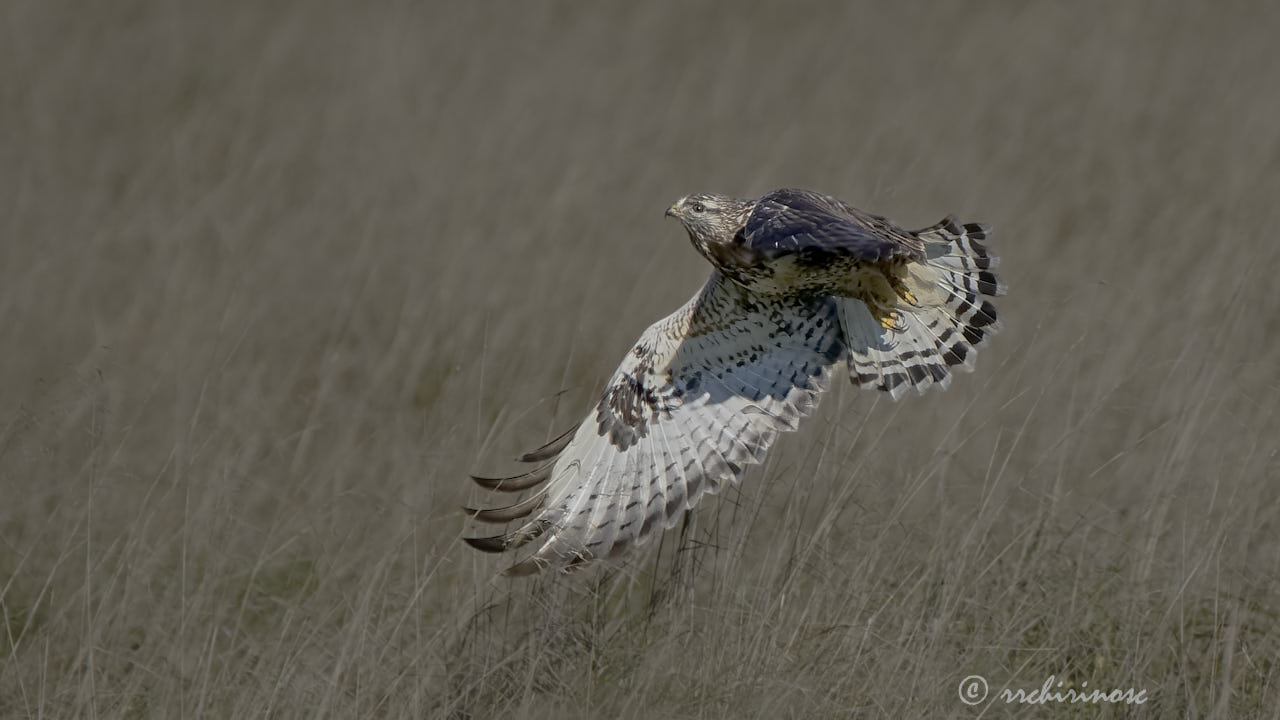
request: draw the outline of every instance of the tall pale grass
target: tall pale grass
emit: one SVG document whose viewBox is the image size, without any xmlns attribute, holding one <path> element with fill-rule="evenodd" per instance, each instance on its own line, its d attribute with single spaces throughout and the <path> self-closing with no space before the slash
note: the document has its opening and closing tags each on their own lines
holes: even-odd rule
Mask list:
<svg viewBox="0 0 1280 720">
<path fill-rule="evenodd" d="M 1274 8 L 1208 4 L 900 7 L 869 3 L 799 7 L 344 5 L 126 3 L 88 7 L 16 0 L 0 10 L 0 590 L 0 717 L 928 717 L 1012 714 L 1092 717 L 1276 717 L 1280 621 L 1280 294 L 1275 289 L 1280 161 Z M 782 438 L 764 466 L 624 566 L 516 583 L 494 578 L 502 563 L 461 545 L 467 473 L 509 470 L 508 459 L 579 419 L 633 338 L 692 294 L 708 270 L 661 210 L 687 191 L 757 193 L 785 185 L 813 187 L 919 227 L 950 213 L 993 224 L 1010 292 L 999 304 L 1006 328 L 950 391 L 894 403 L 838 384 L 800 433 Z M 1146 706 L 1004 706 L 999 689 L 1038 688 L 1050 674 L 1075 686 L 1147 689 Z M 960 680 L 986 676 L 994 699 L 971 709 L 956 696 Z"/>
</svg>

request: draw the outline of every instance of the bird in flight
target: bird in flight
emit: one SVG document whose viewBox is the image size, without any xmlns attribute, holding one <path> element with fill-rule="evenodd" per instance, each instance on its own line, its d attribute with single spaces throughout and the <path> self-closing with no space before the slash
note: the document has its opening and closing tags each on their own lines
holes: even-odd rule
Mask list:
<svg viewBox="0 0 1280 720">
<path fill-rule="evenodd" d="M 595 559 L 617 558 L 672 526 L 703 497 L 739 481 L 747 465 L 761 462 L 779 432 L 793 431 L 815 408 L 833 373 L 843 366 L 855 387 L 883 391 L 895 400 L 910 391 L 949 387 L 953 370 L 972 370 L 976 349 L 998 328 L 996 309 L 984 296 L 1004 295 L 1005 286 L 994 273 L 998 258 L 984 246 L 990 228 L 981 224 L 960 224 L 951 216 L 930 227 L 908 232 L 883 217 L 863 212 L 835 198 L 806 190 L 779 189 L 754 200 L 699 193 L 680 199 L 665 212 L 680 221 L 697 251 L 714 267 L 704 287 L 680 309 L 649 327 L 627 354 L 588 416 L 559 438 L 519 458 L 537 467 L 509 478 L 473 478 L 486 489 L 510 492 L 537 489 L 523 501 L 504 507 L 466 510 L 477 522 L 502 523 L 528 518 L 506 534 L 465 539 L 475 549 L 497 553 L 533 545 L 532 553 L 506 570 L 507 575 L 528 575 L 547 568 L 567 569 Z"/>
</svg>

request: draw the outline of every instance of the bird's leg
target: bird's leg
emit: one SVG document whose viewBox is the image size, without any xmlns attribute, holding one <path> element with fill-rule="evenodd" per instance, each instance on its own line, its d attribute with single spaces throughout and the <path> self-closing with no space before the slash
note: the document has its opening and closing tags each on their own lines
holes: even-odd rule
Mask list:
<svg viewBox="0 0 1280 720">
<path fill-rule="evenodd" d="M 884 266 L 870 266 L 858 272 L 849 292 L 850 296 L 862 301 L 881 327 L 887 330 L 902 330 L 905 326 L 901 316 L 896 309 L 900 298 L 911 302 L 916 298 L 896 278 L 892 267 Z"/>
<path fill-rule="evenodd" d="M 905 329 L 905 324 L 900 313 L 896 310 L 881 308 L 877 307 L 876 310 L 879 323 L 884 329 L 888 330 L 901 331 Z"/>
<path fill-rule="evenodd" d="M 868 303 L 879 323 L 886 330 L 902 331 L 906 328 L 905 320 L 897 309 L 901 301 L 915 307 L 920 307 L 917 297 L 907 286 L 898 272 L 900 268 L 895 266 L 881 267 L 881 272 L 870 284 L 870 291 L 873 301 Z"/>
<path fill-rule="evenodd" d="M 897 295 L 911 305 L 915 307 L 921 307 L 921 304 L 910 288 L 908 288 L 901 278 L 892 274 L 889 278 L 889 283 Z"/>
<path fill-rule="evenodd" d="M 683 514 L 680 532 L 672 574 L 678 576 L 681 572 L 681 568 L 685 559 L 685 551 L 688 547 L 687 543 L 689 539 L 689 535 L 692 522 L 692 510 L 686 509 Z"/>
<path fill-rule="evenodd" d="M 693 539 L 694 529 L 694 516 L 692 510 L 686 509 L 683 514 L 676 560 L 672 570 L 672 578 L 675 584 L 676 591 L 687 597 L 693 591 L 694 579 L 697 574 L 701 550 Z"/>
</svg>

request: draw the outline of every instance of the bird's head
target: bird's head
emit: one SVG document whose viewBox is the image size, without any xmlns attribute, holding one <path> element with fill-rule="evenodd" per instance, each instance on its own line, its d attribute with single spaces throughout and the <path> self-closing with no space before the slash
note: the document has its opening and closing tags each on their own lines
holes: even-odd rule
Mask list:
<svg viewBox="0 0 1280 720">
<path fill-rule="evenodd" d="M 735 198 L 717 194 L 693 194 L 682 198 L 667 209 L 666 214 L 679 220 L 688 233 L 696 248 L 705 256 L 713 260 L 714 248 L 729 245 L 745 223 L 754 205 L 753 201 Z"/>
</svg>

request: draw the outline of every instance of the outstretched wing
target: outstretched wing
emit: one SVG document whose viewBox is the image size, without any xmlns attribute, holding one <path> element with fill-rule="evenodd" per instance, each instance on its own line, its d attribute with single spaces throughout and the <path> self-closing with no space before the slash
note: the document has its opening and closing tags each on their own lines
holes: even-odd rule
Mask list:
<svg viewBox="0 0 1280 720">
<path fill-rule="evenodd" d="M 513 490 L 539 488 L 526 499 L 503 509 L 469 510 L 477 520 L 502 523 L 534 515 L 511 533 L 467 540 L 473 546 L 493 553 L 539 541 L 532 555 L 508 569 L 507 574 L 525 574 L 620 554 L 671 526 L 706 493 L 715 493 L 727 483 L 738 481 L 746 465 L 761 462 L 778 432 L 795 430 L 801 418 L 812 412 L 828 384 L 831 366 L 841 359 L 844 351 L 835 302 L 829 298 L 809 300 L 755 297 L 717 272 L 689 303 L 645 332 L 612 377 L 594 411 L 572 433 L 525 458 L 555 458 L 529 473 L 507 479 L 477 479 L 488 488 Z"/>
<path fill-rule="evenodd" d="M 865 262 L 878 262 L 898 257 L 919 258 L 923 256 L 923 245 L 914 235 L 899 228 L 885 218 L 861 211 L 835 198 L 807 190 L 783 189 L 768 193 L 759 199 L 741 232 L 743 244 L 770 257 L 799 253 L 834 256 Z"/>
</svg>

